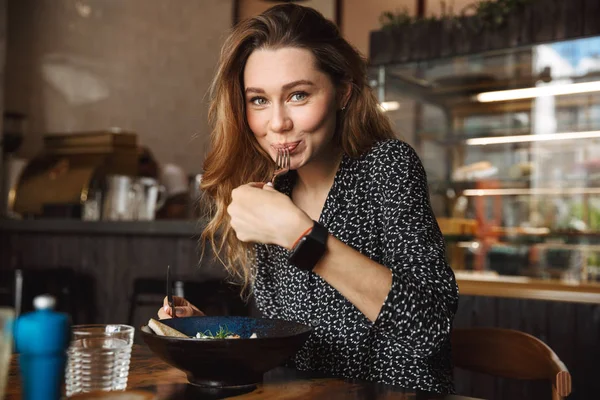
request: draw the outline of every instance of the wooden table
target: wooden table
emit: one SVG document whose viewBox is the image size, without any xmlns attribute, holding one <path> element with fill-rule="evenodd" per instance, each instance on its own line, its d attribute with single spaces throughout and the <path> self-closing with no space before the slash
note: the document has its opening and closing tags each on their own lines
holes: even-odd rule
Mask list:
<svg viewBox="0 0 600 400">
<path fill-rule="evenodd" d="M 373 400 L 409 400 L 432 399 L 457 400 L 477 400 L 469 397 L 451 395 L 445 395 L 415 392 L 397 386 L 344 380 L 330 377 L 319 377 L 289 368 L 279 367 L 265 374 L 264 382 L 253 387 L 227 391 L 217 390 L 199 390 L 188 383 L 184 373 L 168 365 L 153 355 L 146 346 L 134 345 L 127 388 L 147 391 L 155 394 L 154 400 L 175 400 L 228 398 L 260 400 L 279 399 L 292 400 L 296 399 L 327 400 L 345 399 L 358 400 L 364 399 Z M 21 395 L 17 356 L 12 357 L 5 400 L 21 400 Z"/>
</svg>

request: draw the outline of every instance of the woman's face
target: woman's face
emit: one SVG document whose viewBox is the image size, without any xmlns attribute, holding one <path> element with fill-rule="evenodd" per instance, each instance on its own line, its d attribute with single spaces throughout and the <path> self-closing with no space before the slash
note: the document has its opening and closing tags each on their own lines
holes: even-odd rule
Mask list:
<svg viewBox="0 0 600 400">
<path fill-rule="evenodd" d="M 248 58 L 244 72 L 244 84 L 247 121 L 259 144 L 275 160 L 278 147 L 288 147 L 291 157 L 291 169 L 297 169 L 313 160 L 324 159 L 333 155 L 332 140 L 336 123 L 336 111 L 341 107 L 334 85 L 328 76 L 317 69 L 314 57 L 309 50 L 289 47 L 274 50 L 264 49 L 254 51 Z"/>
</svg>

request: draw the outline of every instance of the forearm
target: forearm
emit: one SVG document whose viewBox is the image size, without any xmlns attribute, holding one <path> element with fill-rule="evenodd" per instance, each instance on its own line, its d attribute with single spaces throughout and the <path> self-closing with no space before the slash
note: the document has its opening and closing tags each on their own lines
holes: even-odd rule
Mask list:
<svg viewBox="0 0 600 400">
<path fill-rule="evenodd" d="M 370 259 L 337 239 L 333 236 L 329 235 L 326 252 L 313 270 L 352 303 L 371 321 L 375 321 L 390 290 L 392 282 L 392 273 L 390 269 Z"/>
</svg>

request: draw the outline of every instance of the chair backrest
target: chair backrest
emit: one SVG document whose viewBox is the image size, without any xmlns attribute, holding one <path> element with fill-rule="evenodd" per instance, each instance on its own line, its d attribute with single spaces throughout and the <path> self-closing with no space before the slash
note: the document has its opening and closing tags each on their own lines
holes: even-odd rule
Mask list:
<svg viewBox="0 0 600 400">
<path fill-rule="evenodd" d="M 536 337 L 520 331 L 507 329 L 493 328 L 470 328 L 466 329 L 454 329 L 452 336 L 452 349 L 454 366 L 464 369 L 505 378 L 532 380 L 546 380 L 552 383 L 553 400 L 563 399 L 571 393 L 571 377 L 566 367 L 550 347 Z"/>
<path fill-rule="evenodd" d="M 23 290 L 23 271 L 19 269 L 15 270 L 0 270 L 0 306 L 9 306 L 14 308 L 16 317 L 20 316 L 23 297 L 22 288 Z"/>
</svg>

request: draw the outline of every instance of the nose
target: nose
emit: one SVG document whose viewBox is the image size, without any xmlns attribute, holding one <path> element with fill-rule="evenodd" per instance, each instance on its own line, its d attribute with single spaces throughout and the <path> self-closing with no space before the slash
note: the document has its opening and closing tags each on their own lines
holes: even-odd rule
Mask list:
<svg viewBox="0 0 600 400">
<path fill-rule="evenodd" d="M 278 106 L 273 107 L 273 111 L 271 116 L 270 125 L 270 130 L 275 133 L 283 133 L 288 131 L 292 129 L 293 123 L 291 119 L 288 114 L 285 106 L 278 105 Z"/>
</svg>

